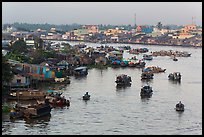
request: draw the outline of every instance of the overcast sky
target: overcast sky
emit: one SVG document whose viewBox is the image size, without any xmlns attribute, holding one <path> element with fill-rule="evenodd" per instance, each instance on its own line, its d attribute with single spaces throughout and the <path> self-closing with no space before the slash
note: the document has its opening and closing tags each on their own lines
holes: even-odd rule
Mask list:
<svg viewBox="0 0 204 137">
<path fill-rule="evenodd" d="M 160 21 L 165 25 L 167 24 L 184 25 L 192 23 L 192 17 L 194 17 L 194 20 L 197 25 L 202 25 L 202 2 L 2 2 L 2 23 L 12 23 L 16 22 L 23 23 L 38 23 L 61 24 L 70 24 L 74 23 L 81 24 L 101 24 L 126 25 L 130 24 L 133 25 L 135 21 L 134 15 L 136 14 L 136 25 L 143 25 L 145 24 L 150 25 L 156 25 Z"/>
</svg>

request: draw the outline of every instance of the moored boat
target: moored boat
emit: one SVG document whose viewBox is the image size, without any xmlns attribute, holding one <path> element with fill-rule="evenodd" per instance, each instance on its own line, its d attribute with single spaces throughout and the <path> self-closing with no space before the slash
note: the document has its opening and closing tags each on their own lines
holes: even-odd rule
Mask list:
<svg viewBox="0 0 204 137">
<path fill-rule="evenodd" d="M 135 67 L 140 68 L 144 68 L 146 64 L 144 61 L 140 60 L 139 60 L 135 63 Z"/>
<path fill-rule="evenodd" d="M 152 60 L 153 58 L 153 56 L 152 55 L 144 54 L 143 57 L 144 60 Z"/>
<path fill-rule="evenodd" d="M 153 73 L 143 72 L 142 71 L 141 77 L 142 81 L 144 79 L 153 79 L 154 74 Z"/>
<path fill-rule="evenodd" d="M 143 72 L 156 73 L 165 72 L 166 70 L 167 69 L 163 69 L 157 66 L 149 66 L 145 68 L 141 71 Z"/>
<path fill-rule="evenodd" d="M 80 66 L 82 67 L 78 67 L 74 69 L 74 76 L 84 76 L 88 75 L 88 68 L 84 66 Z"/>
<path fill-rule="evenodd" d="M 49 90 L 49 93 L 46 97 L 46 99 L 48 99 L 51 106 L 53 107 L 57 107 L 70 106 L 70 102 L 69 99 L 65 99 L 65 97 L 60 95 L 62 95 L 62 93 L 54 90 L 52 91 L 53 90 Z"/>
<path fill-rule="evenodd" d="M 43 91 L 31 89 L 29 89 L 27 90 L 11 91 L 10 92 L 8 98 L 8 99 L 13 100 L 29 100 L 40 99 L 44 99 L 46 95 L 47 94 Z"/>
<path fill-rule="evenodd" d="M 22 106 L 16 105 L 15 108 L 12 109 L 10 113 L 10 117 L 11 119 L 26 118 L 30 119 L 31 118 L 36 118 L 41 117 L 46 115 L 50 115 L 51 109 L 51 107 L 48 100 L 46 99 L 42 101 L 39 101 L 38 99 L 37 104 L 25 106 Z"/>
<path fill-rule="evenodd" d="M 66 77 L 62 78 L 55 78 L 54 81 L 50 82 L 53 84 L 70 84 L 70 80 L 69 77 Z"/>
</svg>

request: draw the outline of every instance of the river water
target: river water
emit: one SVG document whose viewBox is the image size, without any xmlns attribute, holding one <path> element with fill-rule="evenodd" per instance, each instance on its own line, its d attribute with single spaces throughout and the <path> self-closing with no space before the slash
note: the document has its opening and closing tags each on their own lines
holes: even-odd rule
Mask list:
<svg viewBox="0 0 204 137">
<path fill-rule="evenodd" d="M 154 88 L 152 98 L 146 99 L 141 99 L 140 94 L 141 86 L 145 85 L 146 82 L 141 81 L 141 69 L 135 68 L 108 68 L 103 70 L 97 69 L 89 69 L 89 74 L 83 78 L 77 78 L 71 77 L 71 84 L 67 85 L 63 92 L 65 98 L 70 98 L 71 103 L 69 108 L 53 108 L 51 112 L 51 116 L 48 116 L 30 121 L 26 120 L 20 120 L 10 121 L 7 114 L 3 114 L 2 119 L 2 134 L 5 135 L 83 135 L 159 135 L 182 135 L 191 134 L 202 135 L 202 48 L 188 47 L 158 46 L 148 45 L 129 45 L 133 48 L 142 47 L 147 47 L 150 51 L 167 50 L 171 50 L 186 51 L 192 53 L 191 57 L 179 57 L 177 62 L 173 61 L 170 57 L 156 57 L 151 61 L 146 61 L 146 65 L 152 65 L 159 66 L 166 69 L 166 73 L 159 73 L 154 75 L 154 79 L 147 83 Z M 132 77 L 132 85 L 129 87 L 118 89 L 115 82 L 116 76 L 124 73 Z M 168 74 L 175 71 L 181 72 L 182 76 L 181 83 L 174 83 L 168 80 Z M 185 112 L 179 113 L 174 110 L 176 103 L 181 100 L 185 105 Z M 88 90 L 92 98 L 88 101 L 83 101 L 82 96 Z M 85 43 L 89 46 L 100 46 L 100 44 L 92 43 Z M 120 46 L 125 44 L 107 44 L 110 46 Z M 126 53 L 124 53 L 124 57 L 127 58 L 133 56 Z M 77 42 L 68 42 L 71 44 L 77 44 Z"/>
</svg>

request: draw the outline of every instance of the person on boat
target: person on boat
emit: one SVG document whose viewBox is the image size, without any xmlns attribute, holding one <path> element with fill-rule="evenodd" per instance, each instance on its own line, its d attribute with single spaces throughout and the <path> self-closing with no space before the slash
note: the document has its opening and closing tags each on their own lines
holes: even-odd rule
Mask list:
<svg viewBox="0 0 204 137">
<path fill-rule="evenodd" d="M 179 78 L 181 78 L 181 74 L 180 73 L 178 74 Z"/>
<path fill-rule="evenodd" d="M 179 107 L 179 108 L 184 106 L 181 102 L 180 100 L 179 103 L 175 106 L 178 107 Z"/>
<path fill-rule="evenodd" d="M 88 92 L 87 91 L 85 95 L 88 96 Z"/>
</svg>

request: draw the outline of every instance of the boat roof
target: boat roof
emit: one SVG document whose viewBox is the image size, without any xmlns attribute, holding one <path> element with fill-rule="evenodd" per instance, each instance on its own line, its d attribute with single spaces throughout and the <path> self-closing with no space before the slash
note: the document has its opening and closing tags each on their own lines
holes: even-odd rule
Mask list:
<svg viewBox="0 0 204 137">
<path fill-rule="evenodd" d="M 87 67 L 78 67 L 73 70 L 78 70 L 87 69 Z"/>
</svg>

